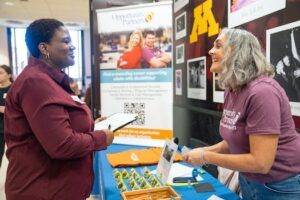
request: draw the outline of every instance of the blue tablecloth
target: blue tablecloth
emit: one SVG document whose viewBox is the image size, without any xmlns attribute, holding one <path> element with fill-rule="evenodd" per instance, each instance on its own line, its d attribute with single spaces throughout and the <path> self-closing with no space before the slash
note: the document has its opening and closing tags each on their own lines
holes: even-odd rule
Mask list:
<svg viewBox="0 0 300 200">
<path fill-rule="evenodd" d="M 95 153 L 95 161 L 94 165 L 95 173 L 95 177 L 94 188 L 92 194 L 100 194 L 104 200 L 115 200 L 122 199 L 120 193 L 117 189 L 114 180 L 113 175 L 113 170 L 114 170 L 108 162 L 106 155 L 108 153 L 113 153 L 127 150 L 132 149 L 143 149 L 146 147 L 128 145 L 112 144 L 108 149 L 104 151 L 100 151 Z M 226 200 L 231 200 L 240 199 L 238 196 L 222 184 L 216 179 L 208 173 L 200 174 L 204 180 L 200 182 L 203 183 L 208 182 L 215 188 L 215 192 L 196 193 L 194 187 L 190 186 L 173 187 L 177 193 L 181 195 L 182 199 L 194 200 L 205 199 L 209 198 L 210 196 L 214 194 Z M 156 167 L 156 165 L 152 166 L 147 166 L 150 170 L 154 170 Z M 137 171 L 141 171 L 139 170 L 143 167 L 137 167 Z"/>
</svg>

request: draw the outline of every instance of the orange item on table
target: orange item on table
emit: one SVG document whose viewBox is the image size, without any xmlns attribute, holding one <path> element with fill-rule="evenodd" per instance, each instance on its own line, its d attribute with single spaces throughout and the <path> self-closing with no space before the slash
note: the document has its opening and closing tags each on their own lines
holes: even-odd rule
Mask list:
<svg viewBox="0 0 300 200">
<path fill-rule="evenodd" d="M 162 152 L 162 148 L 150 148 L 146 149 L 141 149 L 143 150 L 137 149 L 132 149 L 125 151 L 117 153 L 109 154 L 107 154 L 107 158 L 112 167 L 128 167 L 133 166 L 150 165 L 157 164 L 159 161 Z M 182 157 L 180 154 L 176 153 L 174 158 L 174 162 L 178 161 L 182 161 Z"/>
</svg>

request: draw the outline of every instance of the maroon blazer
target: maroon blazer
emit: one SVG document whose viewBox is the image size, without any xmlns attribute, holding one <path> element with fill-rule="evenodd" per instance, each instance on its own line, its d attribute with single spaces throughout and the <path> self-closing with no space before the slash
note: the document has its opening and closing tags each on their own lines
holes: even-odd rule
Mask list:
<svg viewBox="0 0 300 200">
<path fill-rule="evenodd" d="M 5 123 L 5 138 L 7 145 L 7 157 L 9 161 L 5 189 L 7 200 L 48 200 L 53 199 L 76 200 L 82 200 L 89 196 L 92 189 L 93 179 L 93 151 L 106 149 L 106 134 L 102 131 L 93 131 L 94 123 L 89 108 L 74 97 L 69 87 L 68 76 L 61 71 L 37 59 L 30 57 L 28 65 L 13 84 L 6 98 Z"/>
</svg>

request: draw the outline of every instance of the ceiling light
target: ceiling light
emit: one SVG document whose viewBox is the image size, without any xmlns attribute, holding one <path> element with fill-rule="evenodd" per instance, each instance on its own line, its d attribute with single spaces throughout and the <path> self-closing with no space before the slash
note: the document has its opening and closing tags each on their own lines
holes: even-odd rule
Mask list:
<svg viewBox="0 0 300 200">
<path fill-rule="evenodd" d="M 14 20 L 6 20 L 5 22 L 9 24 L 20 25 L 24 23 L 22 21 Z"/>
<path fill-rule="evenodd" d="M 5 2 L 4 4 L 7 6 L 14 6 L 14 3 L 12 2 Z"/>
<path fill-rule="evenodd" d="M 66 26 L 73 27 L 77 27 L 80 25 L 77 23 L 72 22 L 68 22 L 63 24 Z"/>
</svg>

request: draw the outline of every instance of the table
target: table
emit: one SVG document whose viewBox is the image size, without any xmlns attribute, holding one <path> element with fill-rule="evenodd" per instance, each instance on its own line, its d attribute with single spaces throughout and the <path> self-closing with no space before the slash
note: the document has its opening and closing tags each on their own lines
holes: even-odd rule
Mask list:
<svg viewBox="0 0 300 200">
<path fill-rule="evenodd" d="M 94 165 L 95 177 L 94 188 L 92 194 L 99 194 L 103 200 L 117 200 L 122 199 L 120 194 L 116 187 L 113 176 L 113 169 L 106 158 L 106 153 L 112 153 L 129 150 L 130 149 L 143 149 L 148 147 L 117 144 L 112 144 L 107 150 L 103 151 L 99 151 L 95 153 L 95 160 Z M 231 200 L 240 199 L 238 196 L 221 183 L 211 175 L 209 173 L 201 174 L 201 175 L 204 180 L 200 182 L 209 182 L 214 188 L 216 192 L 196 193 L 193 186 L 187 186 L 173 187 L 178 194 L 181 195 L 182 199 L 194 200 L 205 199 L 209 198 L 210 196 L 214 194 L 221 198 L 227 200 Z M 154 170 L 156 168 L 156 164 L 152 166 L 147 166 L 150 170 Z M 141 171 L 139 170 L 143 167 L 136 167 L 137 171 Z M 130 169 L 131 168 L 125 168 Z"/>
</svg>

